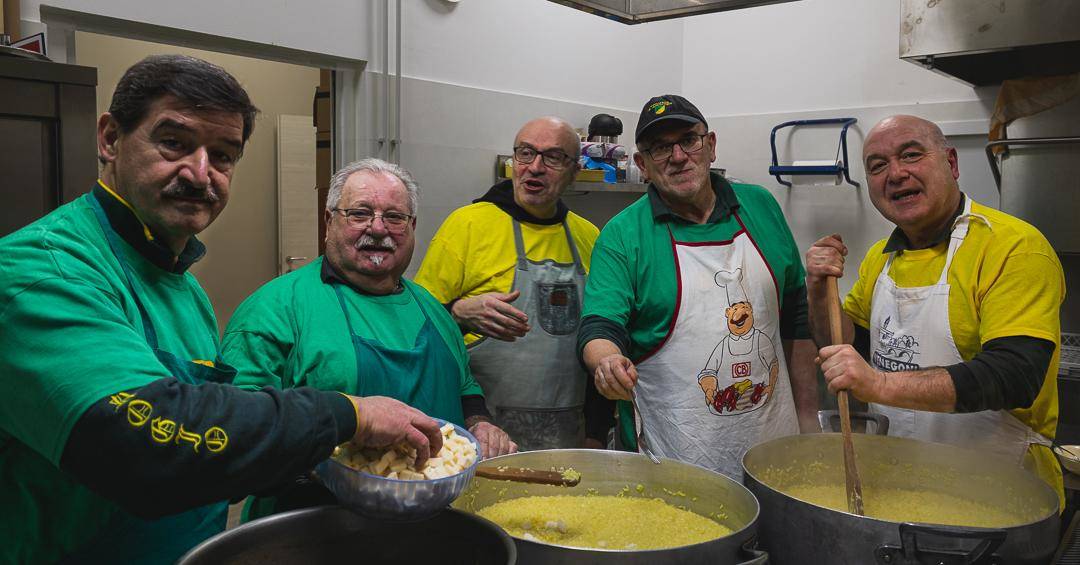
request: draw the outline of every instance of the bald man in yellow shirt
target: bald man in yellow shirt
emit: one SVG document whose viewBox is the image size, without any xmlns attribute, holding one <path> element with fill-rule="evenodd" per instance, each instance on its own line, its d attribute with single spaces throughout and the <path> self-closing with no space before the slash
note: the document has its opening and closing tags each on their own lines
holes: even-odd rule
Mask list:
<svg viewBox="0 0 1080 565">
<path fill-rule="evenodd" d="M 934 123 L 912 116 L 893 116 L 877 124 L 866 136 L 863 153 L 871 200 L 884 217 L 897 226 L 891 236 L 871 247 L 858 269 L 858 279 L 843 303 L 844 339 L 849 344 L 821 347 L 820 366 L 831 391 L 847 390 L 890 418 L 890 434 L 975 448 L 1026 466 L 1056 490 L 1064 508 L 1062 472 L 1049 447 L 1056 433 L 1058 415 L 1057 380 L 1060 344 L 1059 308 L 1064 298 L 1064 274 L 1057 255 L 1043 235 L 1028 223 L 970 200 L 959 188 L 957 153 Z M 818 345 L 828 345 L 826 278 L 843 276 L 846 248 L 837 234 L 818 240 L 806 255 L 807 283 L 812 333 Z"/>
<path fill-rule="evenodd" d="M 601 447 L 608 430 L 602 426 L 588 434 L 592 441 L 586 444 L 585 407 L 587 394 L 610 413 L 611 404 L 601 400 L 577 360 L 576 345 L 583 292 L 592 249 L 599 232 L 592 223 L 568 210 L 560 198 L 579 169 L 580 141 L 572 126 L 559 118 L 545 117 L 526 122 L 514 139 L 512 179 L 498 183 L 472 204 L 454 211 L 435 234 L 415 280 L 446 306 L 463 331 L 470 358 L 470 366 L 496 422 L 524 450 L 558 448 Z M 610 414 L 598 421 L 612 422 Z"/>
</svg>

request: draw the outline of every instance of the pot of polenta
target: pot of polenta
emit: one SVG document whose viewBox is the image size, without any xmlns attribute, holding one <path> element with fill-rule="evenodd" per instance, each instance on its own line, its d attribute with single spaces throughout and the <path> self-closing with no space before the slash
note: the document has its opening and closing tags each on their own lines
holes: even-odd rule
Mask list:
<svg viewBox="0 0 1080 565">
<path fill-rule="evenodd" d="M 499 525 L 515 540 L 519 564 L 710 564 L 766 564 L 767 555 L 753 547 L 759 508 L 754 496 L 743 486 L 720 474 L 686 463 L 661 458 L 659 465 L 636 453 L 598 450 L 577 449 L 522 452 L 486 460 L 484 466 L 552 470 L 581 477 L 576 487 L 526 484 L 475 477 L 452 507 L 474 513 Z"/>
<path fill-rule="evenodd" d="M 775 439 L 753 447 L 743 456 L 744 482 L 760 503 L 759 544 L 769 554 L 770 562 L 780 565 L 859 564 L 900 565 L 930 563 L 1020 564 L 1048 564 L 1058 542 L 1058 496 L 1046 483 L 1017 464 L 971 449 L 892 436 L 853 435 L 856 459 L 861 480 L 865 517 L 847 512 L 841 434 L 809 434 Z"/>
</svg>

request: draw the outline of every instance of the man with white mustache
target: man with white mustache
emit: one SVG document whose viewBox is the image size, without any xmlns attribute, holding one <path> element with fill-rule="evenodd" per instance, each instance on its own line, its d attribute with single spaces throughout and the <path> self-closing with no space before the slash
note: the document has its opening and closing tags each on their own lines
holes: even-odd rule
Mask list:
<svg viewBox="0 0 1080 565">
<path fill-rule="evenodd" d="M 473 378 L 459 329 L 442 304 L 423 288 L 402 276 L 413 256 L 419 187 L 411 175 L 399 166 L 370 157 L 345 166 L 332 177 L 326 205 L 326 255 L 304 267 L 267 283 L 243 302 L 232 317 L 223 338 L 223 357 L 239 371 L 235 381 L 238 386 L 288 388 L 303 386 L 361 396 L 384 396 L 395 398 L 431 416 L 465 426 L 479 440 L 484 458 L 515 452 L 516 447 L 507 434 L 491 423 L 481 388 Z M 274 498 L 259 498 L 247 507 L 250 518 L 297 507 L 332 501 L 320 486 L 302 483 Z"/>
<path fill-rule="evenodd" d="M 361 238 L 357 240 L 356 247 L 359 250 L 370 249 L 376 251 L 395 251 L 398 247 L 391 237 L 387 236 L 377 242 L 374 238 L 367 234 L 361 236 Z M 383 259 L 381 255 L 372 255 L 371 260 L 376 266 L 380 265 Z"/>
</svg>

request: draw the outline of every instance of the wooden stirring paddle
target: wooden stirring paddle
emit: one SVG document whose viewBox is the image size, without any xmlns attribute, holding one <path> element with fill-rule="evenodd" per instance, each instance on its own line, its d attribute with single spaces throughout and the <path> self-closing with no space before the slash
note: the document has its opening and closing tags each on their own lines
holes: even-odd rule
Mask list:
<svg viewBox="0 0 1080 565">
<path fill-rule="evenodd" d="M 838 402 L 843 440 L 843 457 L 844 461 L 846 494 L 849 512 L 859 515 L 865 515 L 863 501 L 861 480 L 858 471 L 853 444 L 847 391 L 842 390 L 838 392 Z M 830 340 L 833 345 L 843 344 L 842 327 L 837 278 L 829 276 L 827 282 L 827 300 L 829 307 L 829 320 Z"/>
<path fill-rule="evenodd" d="M 554 471 L 545 471 L 509 466 L 477 466 L 476 471 L 476 476 L 494 480 L 504 480 L 508 481 L 573 487 L 580 483 L 581 477 L 580 473 L 570 470 L 564 472 Z"/>
</svg>

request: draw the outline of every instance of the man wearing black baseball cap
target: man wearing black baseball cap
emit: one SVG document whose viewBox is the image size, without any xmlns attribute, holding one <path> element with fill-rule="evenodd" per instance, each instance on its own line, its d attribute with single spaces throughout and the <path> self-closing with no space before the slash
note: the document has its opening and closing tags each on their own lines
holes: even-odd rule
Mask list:
<svg viewBox="0 0 1080 565">
<path fill-rule="evenodd" d="M 601 395 L 620 402 L 617 443 L 629 448 L 645 448 L 658 455 L 691 462 L 741 480 L 741 457 L 748 448 L 762 441 L 799 432 L 818 431 L 814 346 L 808 338 L 805 274 L 800 254 L 776 200 L 761 186 L 731 183 L 708 168 L 715 159 L 716 136 L 700 111 L 684 97 L 669 94 L 652 98 L 642 108 L 635 134 L 638 149 L 633 159 L 652 181 L 646 195 L 608 222 L 594 247 L 578 344 L 579 352 Z"/>
</svg>

